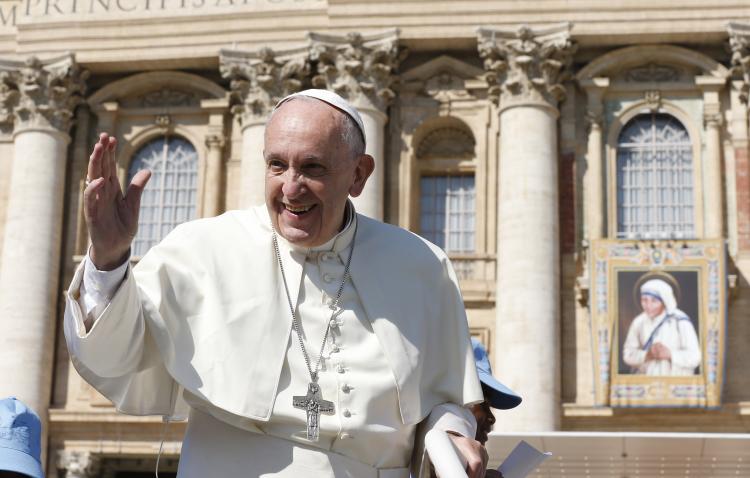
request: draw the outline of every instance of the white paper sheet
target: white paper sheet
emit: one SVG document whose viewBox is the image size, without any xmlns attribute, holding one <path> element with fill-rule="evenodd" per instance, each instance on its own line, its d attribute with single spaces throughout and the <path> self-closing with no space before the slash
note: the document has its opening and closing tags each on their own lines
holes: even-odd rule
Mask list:
<svg viewBox="0 0 750 478">
<path fill-rule="evenodd" d="M 524 478 L 538 467 L 548 458 L 553 455 L 549 452 L 541 452 L 526 442 L 522 440 L 512 451 L 498 469 L 502 474 L 504 478 Z"/>
</svg>

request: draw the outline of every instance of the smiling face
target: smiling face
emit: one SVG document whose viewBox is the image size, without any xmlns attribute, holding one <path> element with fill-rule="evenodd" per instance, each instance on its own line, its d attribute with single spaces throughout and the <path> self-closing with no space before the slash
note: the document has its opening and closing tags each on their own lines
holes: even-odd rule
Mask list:
<svg viewBox="0 0 750 478">
<path fill-rule="evenodd" d="M 274 114 L 266 127 L 264 157 L 266 165 L 265 192 L 266 205 L 275 230 L 290 243 L 304 247 L 314 247 L 325 243 L 339 232 L 343 224 L 347 197 L 359 195 L 374 167 L 374 160 L 370 155 L 354 155 L 350 147 L 342 141 L 342 121 L 346 119 L 345 114 L 324 102 L 309 98 L 295 99 L 283 103 Z"/>
<path fill-rule="evenodd" d="M 661 300 L 657 298 L 647 294 L 643 294 L 641 297 L 641 305 L 645 313 L 652 319 L 658 316 L 664 312 L 665 307 Z"/>
</svg>

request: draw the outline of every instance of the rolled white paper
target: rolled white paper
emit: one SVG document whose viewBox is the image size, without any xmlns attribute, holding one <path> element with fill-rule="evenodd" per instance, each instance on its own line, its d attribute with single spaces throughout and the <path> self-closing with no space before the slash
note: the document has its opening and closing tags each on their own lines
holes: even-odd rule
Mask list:
<svg viewBox="0 0 750 478">
<path fill-rule="evenodd" d="M 425 448 L 435 469 L 436 473 L 439 478 L 467 478 L 465 466 L 464 458 L 455 446 L 445 431 L 433 429 L 428 432 L 425 437 Z"/>
</svg>

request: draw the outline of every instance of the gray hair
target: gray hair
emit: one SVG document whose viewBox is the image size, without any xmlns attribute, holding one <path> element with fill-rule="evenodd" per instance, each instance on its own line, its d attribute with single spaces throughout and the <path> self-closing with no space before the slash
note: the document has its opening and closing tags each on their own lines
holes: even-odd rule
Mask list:
<svg viewBox="0 0 750 478">
<path fill-rule="evenodd" d="M 353 157 L 356 158 L 365 153 L 365 144 L 363 135 L 354 119 L 344 112 L 335 108 L 339 113 L 339 125 L 340 139 L 343 144 L 347 145 Z M 295 96 L 288 99 L 285 103 L 293 101 L 302 101 L 328 104 L 320 100 L 306 96 Z M 268 126 L 279 108 L 275 108 L 272 112 L 265 125 Z"/>
</svg>

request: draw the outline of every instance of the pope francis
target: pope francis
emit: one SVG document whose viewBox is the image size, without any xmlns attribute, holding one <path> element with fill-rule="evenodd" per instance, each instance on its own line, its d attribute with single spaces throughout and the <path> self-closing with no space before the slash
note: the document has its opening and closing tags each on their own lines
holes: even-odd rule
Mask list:
<svg viewBox="0 0 750 478">
<path fill-rule="evenodd" d="M 483 476 L 487 458 L 485 448 L 473 440 L 475 423 L 466 406 L 484 400 L 475 369 L 463 304 L 452 265 L 440 249 L 411 233 L 357 214 L 348 198 L 360 195 L 374 167 L 374 159 L 365 153 L 365 129 L 358 112 L 335 93 L 309 89 L 280 101 L 265 128 L 265 205 L 182 224 L 148 252 L 134 268 L 129 265 L 130 244 L 136 234 L 140 196 L 151 174 L 140 170 L 123 194 L 116 173 L 115 138 L 102 134 L 90 157 L 84 206 L 92 246 L 69 287 L 64 331 L 73 364 L 83 377 L 125 413 L 189 420 L 179 463 L 178 478 L 311 477 L 404 478 L 425 474 L 426 462 L 417 445 L 427 430 L 445 430 L 466 460 L 469 477 Z"/>
</svg>

